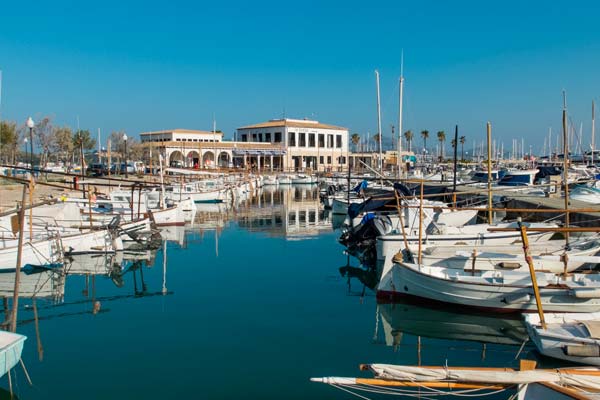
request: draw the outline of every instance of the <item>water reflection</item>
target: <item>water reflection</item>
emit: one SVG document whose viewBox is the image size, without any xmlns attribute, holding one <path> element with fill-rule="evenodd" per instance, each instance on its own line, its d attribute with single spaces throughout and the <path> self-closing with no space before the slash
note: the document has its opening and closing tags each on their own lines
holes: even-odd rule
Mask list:
<svg viewBox="0 0 600 400">
<path fill-rule="evenodd" d="M 261 232 L 273 237 L 284 237 L 289 240 L 298 240 L 314 238 L 321 233 L 332 231 L 331 213 L 323 209 L 319 197 L 319 188 L 314 185 L 287 185 L 285 186 L 266 186 L 252 193 L 236 198 L 232 204 L 227 203 L 207 204 L 196 204 L 197 210 L 194 221 L 184 229 L 188 231 L 197 232 L 212 230 L 219 231 L 226 228 L 229 222 L 236 222 L 238 226 L 251 232 Z"/>
</svg>

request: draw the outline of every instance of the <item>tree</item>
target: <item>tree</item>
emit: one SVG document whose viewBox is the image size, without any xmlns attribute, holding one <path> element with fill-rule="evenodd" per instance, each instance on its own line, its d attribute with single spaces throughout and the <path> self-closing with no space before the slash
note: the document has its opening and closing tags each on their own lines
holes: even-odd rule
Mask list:
<svg viewBox="0 0 600 400">
<path fill-rule="evenodd" d="M 357 133 L 355 133 L 351 135 L 351 142 L 353 143 L 354 147 L 354 151 L 356 152 L 357 147 L 360 142 L 360 135 Z"/>
<path fill-rule="evenodd" d="M 7 121 L 0 121 L 0 158 L 13 164 L 15 163 L 16 153 L 18 148 L 19 136 L 17 126 L 15 122 Z"/>
<path fill-rule="evenodd" d="M 52 119 L 49 115 L 39 120 L 33 129 L 33 134 L 38 146 L 42 152 L 40 156 L 40 165 L 46 166 L 48 161 L 49 156 L 52 149 L 54 148 L 55 142 L 54 128 L 52 123 Z"/>
<path fill-rule="evenodd" d="M 411 144 L 413 137 L 413 132 L 410 130 L 409 130 L 404 133 L 404 137 L 405 137 L 408 144 L 408 150 L 410 153 L 411 149 Z"/>
<path fill-rule="evenodd" d="M 427 130 L 422 130 L 421 133 L 421 135 L 423 139 L 424 145 L 424 149 L 426 153 L 427 148 L 426 144 L 427 140 L 429 137 L 429 131 Z"/>
<path fill-rule="evenodd" d="M 96 140 L 91 137 L 89 130 L 82 130 L 80 129 L 73 134 L 74 153 L 78 153 L 79 148 L 83 153 L 85 158 L 85 152 L 93 149 L 96 144 Z M 81 160 L 82 168 L 84 167 L 85 160 Z"/>
<path fill-rule="evenodd" d="M 380 139 L 380 134 L 375 134 L 373 137 L 374 142 L 377 144 L 378 147 Z"/>
<path fill-rule="evenodd" d="M 67 163 L 70 154 L 72 154 L 74 150 L 74 143 L 72 131 L 69 127 L 65 126 L 66 127 L 55 127 L 54 132 L 54 146 L 53 150 L 57 153 L 57 156 L 63 160 L 63 162 Z"/>
<path fill-rule="evenodd" d="M 439 158 L 441 162 L 442 161 L 444 154 L 444 146 L 446 138 L 445 133 L 444 131 L 438 131 L 437 134 L 438 141 L 440 142 L 440 154 Z"/>
<path fill-rule="evenodd" d="M 465 136 L 461 136 L 459 139 L 459 141 L 461 145 L 461 160 L 464 160 L 464 145 L 466 141 L 466 137 Z"/>
</svg>

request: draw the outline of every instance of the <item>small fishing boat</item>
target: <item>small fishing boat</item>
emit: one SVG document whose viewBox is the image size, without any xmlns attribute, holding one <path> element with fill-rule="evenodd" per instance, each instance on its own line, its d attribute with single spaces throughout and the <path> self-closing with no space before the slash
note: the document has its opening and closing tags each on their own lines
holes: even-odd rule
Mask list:
<svg viewBox="0 0 600 400">
<path fill-rule="evenodd" d="M 570 189 L 569 197 L 572 199 L 588 203 L 595 204 L 600 204 L 600 190 L 594 187 L 590 187 L 583 185 L 577 185 Z"/>
<path fill-rule="evenodd" d="M 292 184 L 292 176 L 285 174 L 281 174 L 277 176 L 277 180 L 279 185 L 285 185 Z"/>
<path fill-rule="evenodd" d="M 397 297 L 410 296 L 417 297 L 430 301 L 471 307 L 499 312 L 532 312 L 537 310 L 532 281 L 529 272 L 496 270 L 488 271 L 470 271 L 405 262 L 396 259 L 391 268 L 384 271 L 376 293 L 381 301 L 391 300 Z M 574 273 L 567 276 L 544 272 L 535 272 L 542 306 L 546 312 L 600 312 L 600 275 Z"/>
<path fill-rule="evenodd" d="M 521 369 L 476 367 L 426 366 L 415 366 L 380 364 L 361 365 L 359 369 L 371 371 L 375 378 L 349 377 L 333 377 L 311 378 L 311 381 L 330 385 L 361 398 L 366 398 L 373 393 L 420 398 L 436 398 L 442 395 L 476 398 L 483 398 L 506 391 L 505 398 L 512 392 L 516 392 L 519 400 L 559 400 L 577 399 L 581 400 L 597 398 L 596 394 L 600 388 L 600 370 L 596 368 L 579 368 L 535 369 L 535 362 L 521 359 Z"/>
<path fill-rule="evenodd" d="M 291 183 L 294 184 L 312 184 L 317 183 L 317 178 L 311 175 L 299 174 L 298 175 L 292 176 L 291 179 Z"/>
<path fill-rule="evenodd" d="M 531 339 L 540 353 L 546 356 L 571 362 L 588 365 L 600 366 L 600 312 L 592 313 L 544 313 L 545 327 L 542 327 L 539 314 L 528 314 L 524 316 L 527 329 Z"/>
<path fill-rule="evenodd" d="M 26 336 L 5 331 L 0 331 L 0 377 L 6 375 L 11 369 L 17 365 L 21 359 L 24 343 L 27 338 Z"/>
</svg>

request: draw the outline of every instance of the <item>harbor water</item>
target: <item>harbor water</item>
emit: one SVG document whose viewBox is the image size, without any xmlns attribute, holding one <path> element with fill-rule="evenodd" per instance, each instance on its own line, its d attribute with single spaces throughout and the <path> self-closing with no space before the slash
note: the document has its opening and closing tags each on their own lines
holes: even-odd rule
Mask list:
<svg viewBox="0 0 600 400">
<path fill-rule="evenodd" d="M 425 306 L 419 303 L 377 304 L 374 289 L 376 275 L 365 270 L 356 259 L 345 255 L 333 217 L 320 205 L 317 186 L 290 186 L 264 189 L 230 207 L 223 205 L 201 205 L 193 224 L 163 231 L 168 240 L 153 250 L 129 250 L 114 257 L 74 257 L 62 270 L 24 275 L 22 287 L 17 331 L 29 337 L 22 357 L 34 384 L 29 386 L 19 365 L 12 374 L 13 389 L 19 399 L 153 399 L 158 398 L 249 399 L 348 399 L 354 396 L 330 386 L 310 382 L 311 376 L 370 376 L 357 370 L 360 363 L 391 363 L 409 365 L 517 367 L 516 357 L 536 357 L 528 343 L 519 355 L 519 348 L 528 335 L 518 317 L 464 314 L 459 310 Z M 14 274 L 0 274 L 0 288 L 9 296 Z M 490 398 L 509 398 L 506 391 Z M 9 388 L 6 376 L 2 386 Z"/>
</svg>

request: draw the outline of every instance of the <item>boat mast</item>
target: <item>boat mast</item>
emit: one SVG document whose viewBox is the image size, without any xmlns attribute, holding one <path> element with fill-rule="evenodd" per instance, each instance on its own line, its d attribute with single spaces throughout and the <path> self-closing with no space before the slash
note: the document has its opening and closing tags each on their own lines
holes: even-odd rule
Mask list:
<svg viewBox="0 0 600 400">
<path fill-rule="evenodd" d="M 570 221 L 568 208 L 569 204 L 568 174 L 568 161 L 569 147 L 567 125 L 567 112 L 566 97 L 566 93 L 563 89 L 563 106 L 562 117 L 563 139 L 563 147 L 564 151 L 563 162 L 563 175 L 564 195 L 565 217 L 565 227 L 568 228 Z M 566 246 L 569 247 L 569 233 L 567 230 L 565 233 Z"/>
<path fill-rule="evenodd" d="M 591 163 L 593 166 L 594 162 L 595 140 L 595 103 L 593 99 L 592 102 L 592 113 L 591 142 L 592 151 L 591 158 Z"/>
<path fill-rule="evenodd" d="M 402 177 L 402 160 L 401 156 L 402 150 L 402 124 L 403 120 L 402 116 L 403 112 L 403 87 L 404 83 L 403 70 L 403 50 L 401 56 L 401 68 L 399 82 L 399 104 L 398 127 L 398 135 L 397 158 L 398 178 Z"/>
<path fill-rule="evenodd" d="M 380 91 L 379 74 L 378 70 L 375 70 L 376 83 L 377 99 L 377 128 L 379 152 L 379 170 L 382 175 L 383 172 L 382 148 L 382 142 L 381 121 L 380 98 Z"/>
<path fill-rule="evenodd" d="M 493 217 L 492 212 L 492 163 L 491 156 L 492 158 L 491 139 L 491 123 L 487 121 L 487 161 L 488 179 L 487 183 L 488 195 L 488 224 L 492 224 Z"/>
</svg>

